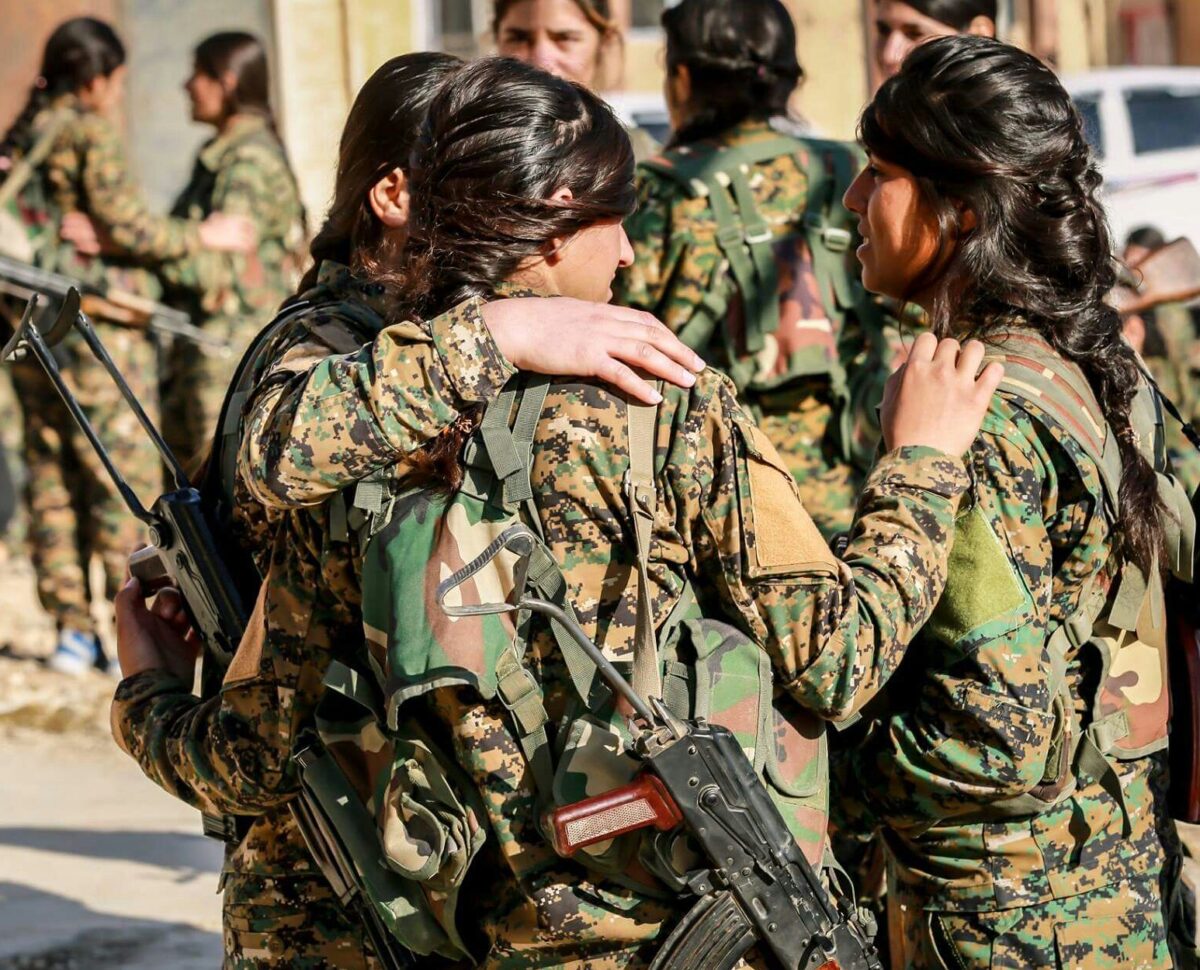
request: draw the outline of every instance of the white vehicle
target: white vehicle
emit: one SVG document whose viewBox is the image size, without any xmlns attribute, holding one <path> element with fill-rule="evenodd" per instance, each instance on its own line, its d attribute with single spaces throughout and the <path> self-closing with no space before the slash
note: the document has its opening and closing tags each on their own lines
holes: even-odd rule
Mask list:
<svg viewBox="0 0 1200 970">
<path fill-rule="evenodd" d="M 661 92 L 644 92 L 614 91 L 601 95 L 613 109 L 615 114 L 627 128 L 638 127 L 645 129 L 660 144 L 664 144 L 670 136 L 670 121 L 664 97 Z"/>
<path fill-rule="evenodd" d="M 1159 68 L 1124 67 L 1092 71 L 1065 77 L 1062 81 L 1083 115 L 1088 138 L 1096 152 L 1104 177 L 1104 198 L 1118 252 L 1132 228 L 1154 226 L 1169 239 L 1186 235 L 1200 246 L 1200 69 L 1175 67 Z"/>
</svg>

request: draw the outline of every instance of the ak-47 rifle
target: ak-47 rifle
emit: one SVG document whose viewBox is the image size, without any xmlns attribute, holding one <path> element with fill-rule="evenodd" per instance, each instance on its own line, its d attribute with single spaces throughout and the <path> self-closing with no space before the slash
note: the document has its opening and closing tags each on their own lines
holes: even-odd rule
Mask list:
<svg viewBox="0 0 1200 970">
<path fill-rule="evenodd" d="M 81 307 L 84 312 L 119 324 L 137 328 L 143 327 L 153 334 L 167 335 L 187 340 L 218 356 L 226 356 L 233 352 L 230 344 L 194 325 L 186 313 L 136 295 L 96 286 L 87 286 L 69 278 L 0 254 L 0 292 L 25 300 L 37 293 L 44 301 L 62 302 L 72 288 L 81 292 Z"/>
<path fill-rule="evenodd" d="M 80 293 L 68 287 L 56 318 L 44 329 L 36 322 L 38 295 L 32 295 L 14 336 L 0 353 L 0 359 L 9 360 L 31 353 L 47 374 L 67 409 L 94 449 L 132 514 L 147 526 L 151 545 L 131 555 L 130 570 L 148 593 L 171 586 L 179 591 L 204 651 L 201 676 L 202 696 L 214 695 L 247 627 L 248 615 L 227 563 L 231 550 L 223 557 L 206 504 L 126 383 L 80 306 Z M 148 510 L 123 478 L 61 374 L 51 349 L 74 329 L 109 374 L 167 466 L 176 488 L 158 497 Z M 304 786 L 289 805 L 295 821 L 312 854 L 345 906 L 360 914 L 367 933 L 388 970 L 399 970 L 416 965 L 403 948 L 385 932 L 362 892 L 353 863 L 337 837 L 317 796 Z M 204 816 L 202 821 L 205 834 L 226 842 L 240 842 L 248 819 L 234 816 Z"/>
<path fill-rule="evenodd" d="M 526 525 L 512 525 L 471 563 L 438 585 L 439 606 L 450 616 L 529 610 L 561 624 L 588 655 L 605 681 L 629 707 L 633 750 L 645 767 L 631 784 L 552 812 L 547 823 L 556 850 L 565 857 L 588 845 L 653 825 L 662 832 L 682 827 L 700 850 L 706 867 L 686 874 L 686 883 L 699 899 L 664 941 L 651 970 L 729 970 L 755 944 L 783 970 L 883 970 L 871 938 L 848 901 L 832 896 L 807 860 L 733 733 L 703 719 L 677 719 L 659 698 L 642 699 L 568 613 L 552 602 L 525 593 L 515 602 L 450 607 L 445 597 L 507 548 L 526 562 L 538 541 Z"/>
</svg>

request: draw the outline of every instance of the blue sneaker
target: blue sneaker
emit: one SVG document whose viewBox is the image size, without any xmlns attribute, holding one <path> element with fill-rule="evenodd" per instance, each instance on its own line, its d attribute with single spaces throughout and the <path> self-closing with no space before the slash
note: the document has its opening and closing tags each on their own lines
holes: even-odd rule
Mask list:
<svg viewBox="0 0 1200 970">
<path fill-rule="evenodd" d="M 94 634 L 88 634 L 72 629 L 65 629 L 60 632 L 55 650 L 45 663 L 49 668 L 62 673 L 79 676 L 90 670 L 97 668 L 104 659 L 98 640 Z"/>
</svg>

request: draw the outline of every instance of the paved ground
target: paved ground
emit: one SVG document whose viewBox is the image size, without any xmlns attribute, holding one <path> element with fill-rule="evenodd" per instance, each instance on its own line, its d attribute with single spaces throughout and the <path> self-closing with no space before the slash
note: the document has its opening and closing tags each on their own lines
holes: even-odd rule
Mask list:
<svg viewBox="0 0 1200 970">
<path fill-rule="evenodd" d="M 108 737 L 106 719 L 114 681 L 101 675 L 67 679 L 42 668 L 35 658 L 49 649 L 51 635 L 35 603 L 26 563 L 0 560 L 0 803 L 0 970 L 160 970 L 212 970 L 220 965 L 220 900 L 216 890 L 221 857 L 219 844 L 200 835 L 199 815 L 153 786 Z"/>
</svg>

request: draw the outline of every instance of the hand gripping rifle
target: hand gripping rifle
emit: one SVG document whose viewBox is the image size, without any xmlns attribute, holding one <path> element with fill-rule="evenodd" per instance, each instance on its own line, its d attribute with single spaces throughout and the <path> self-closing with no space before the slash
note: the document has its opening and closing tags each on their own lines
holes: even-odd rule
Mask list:
<svg viewBox="0 0 1200 970">
<path fill-rule="evenodd" d="M 181 594 L 191 623 L 201 640 L 204 656 L 201 678 L 202 696 L 214 696 L 249 621 L 244 601 L 223 558 L 201 497 L 126 383 L 80 307 L 79 291 L 69 288 L 55 319 L 44 331 L 35 321 L 39 295 L 31 297 L 15 334 L 0 353 L 0 359 L 11 360 L 30 352 L 42 367 L 78 426 L 88 439 L 132 514 L 147 525 L 151 544 L 131 555 L 129 567 L 147 593 L 174 586 Z M 64 379 L 51 350 L 74 329 L 108 373 L 168 467 L 176 489 L 158 497 L 147 510 L 122 476 Z M 320 801 L 304 787 L 290 805 L 295 820 L 313 856 L 346 907 L 360 914 L 369 937 L 388 970 L 415 965 L 400 945 L 388 935 L 362 894 L 361 882 Z M 205 834 L 226 842 L 239 842 L 248 821 L 245 817 L 202 815 Z"/>
<path fill-rule="evenodd" d="M 667 937 L 651 965 L 652 970 L 729 970 L 754 944 L 782 970 L 883 970 L 874 946 L 849 904 L 832 897 L 801 851 L 737 739 L 725 728 L 702 719 L 687 720 L 674 717 L 659 698 L 642 699 L 566 611 L 552 602 L 522 592 L 524 565 L 518 567 L 518 602 L 451 607 L 444 598 L 507 548 L 527 564 L 537 539 L 525 525 L 514 525 L 505 530 L 479 557 L 439 585 L 436 599 L 449 616 L 529 610 L 561 624 L 591 659 L 606 682 L 629 707 L 633 749 L 645 767 L 629 785 L 551 812 L 548 825 L 556 851 L 566 856 L 587 845 L 651 826 L 665 832 L 682 826 L 703 855 L 706 867 L 687 874 L 686 883 L 701 898 Z"/>
</svg>

